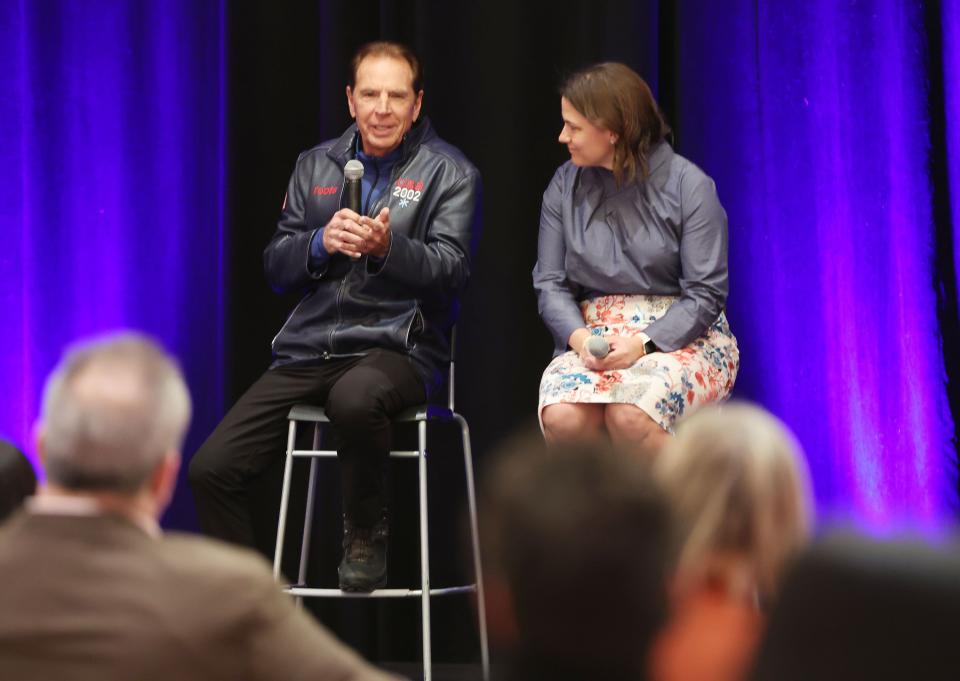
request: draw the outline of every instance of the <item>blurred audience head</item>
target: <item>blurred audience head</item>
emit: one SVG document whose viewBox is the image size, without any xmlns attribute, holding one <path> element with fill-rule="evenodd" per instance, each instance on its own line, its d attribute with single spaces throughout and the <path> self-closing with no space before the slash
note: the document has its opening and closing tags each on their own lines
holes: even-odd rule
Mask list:
<svg viewBox="0 0 960 681">
<path fill-rule="evenodd" d="M 669 526 L 666 504 L 640 458 L 599 443 L 570 443 L 546 449 L 540 434 L 511 440 L 488 468 L 481 487 L 481 532 L 490 630 L 496 647 L 512 656 L 518 676 L 527 679 L 644 678 L 643 666 L 649 642 L 665 619 Z"/>
<path fill-rule="evenodd" d="M 164 464 L 175 469 L 190 416 L 191 404 L 186 384 L 174 360 L 152 340 L 132 332 L 100 338 L 71 348 L 50 376 L 46 384 L 38 433 L 38 450 L 50 485 L 64 491 L 95 494 L 134 495 L 153 484 L 159 468 Z"/>
<path fill-rule="evenodd" d="M 855 678 L 876 681 L 902 681 L 909 678 L 927 681 L 953 681 L 960 672 L 960 648 L 956 644 L 957 623 L 960 619 L 960 548 L 956 544 L 935 548 L 916 541 L 880 542 L 848 535 L 829 537 L 802 554 L 788 572 L 780 596 L 771 613 L 767 633 L 750 677 L 751 681 L 848 681 Z"/>
<path fill-rule="evenodd" d="M 10 443 L 0 440 L 0 522 L 2 522 L 22 505 L 23 501 L 35 492 L 37 481 L 33 467 L 23 452 Z"/>
<path fill-rule="evenodd" d="M 680 423 L 677 435 L 656 460 L 653 471 L 666 492 L 673 514 L 677 585 L 681 589 L 717 579 L 728 589 L 773 598 L 787 561 L 810 540 L 813 513 L 806 465 L 797 441 L 779 420 L 759 407 L 743 403 L 732 403 L 719 407 L 707 407 Z"/>
</svg>

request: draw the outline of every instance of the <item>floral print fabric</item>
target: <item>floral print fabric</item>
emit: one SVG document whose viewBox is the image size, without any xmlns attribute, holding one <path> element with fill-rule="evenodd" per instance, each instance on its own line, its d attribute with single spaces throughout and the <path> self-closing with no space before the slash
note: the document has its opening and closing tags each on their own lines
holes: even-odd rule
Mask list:
<svg viewBox="0 0 960 681">
<path fill-rule="evenodd" d="M 546 406 L 557 403 L 630 403 L 641 409 L 668 432 L 672 432 L 676 420 L 706 404 L 726 399 L 731 392 L 739 367 L 739 354 L 736 339 L 731 332 L 723 312 L 705 334 L 684 347 L 669 353 L 659 352 L 641 357 L 633 366 L 623 369 L 596 372 L 586 368 L 576 352 L 568 351 L 555 357 L 545 370 L 540 385 L 539 414 Z M 586 326 L 595 335 L 637 335 L 667 311 L 677 296 L 607 295 L 580 302 Z"/>
</svg>

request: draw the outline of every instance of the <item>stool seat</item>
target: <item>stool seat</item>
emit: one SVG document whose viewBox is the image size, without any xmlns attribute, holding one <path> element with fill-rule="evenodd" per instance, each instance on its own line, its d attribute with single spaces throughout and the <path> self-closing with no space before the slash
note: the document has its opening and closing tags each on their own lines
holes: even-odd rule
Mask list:
<svg viewBox="0 0 960 681">
<path fill-rule="evenodd" d="M 395 423 L 409 423 L 423 421 L 439 421 L 444 422 L 453 421 L 458 415 L 446 406 L 427 403 L 404 409 L 390 419 Z M 331 423 L 323 407 L 309 405 L 297 405 L 292 407 L 288 415 L 288 419 L 302 422 L 323 423 Z"/>
</svg>

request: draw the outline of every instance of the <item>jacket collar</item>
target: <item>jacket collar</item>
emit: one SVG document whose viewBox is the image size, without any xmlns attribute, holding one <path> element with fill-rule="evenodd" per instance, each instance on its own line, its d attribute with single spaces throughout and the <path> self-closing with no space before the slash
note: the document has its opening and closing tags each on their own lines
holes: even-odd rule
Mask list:
<svg viewBox="0 0 960 681">
<path fill-rule="evenodd" d="M 399 148 L 400 152 L 397 163 L 405 163 L 421 145 L 435 136 L 428 117 L 422 116 L 411 128 L 404 137 Z M 336 161 L 341 167 L 349 160 L 354 157 L 355 150 L 358 143 L 358 130 L 355 122 L 342 135 L 327 152 L 327 155 Z"/>
<path fill-rule="evenodd" d="M 98 517 L 104 516 L 121 518 L 138 527 L 151 537 L 157 538 L 161 536 L 162 532 L 159 525 L 155 519 L 133 508 L 111 508 L 93 496 L 77 495 L 39 494 L 27 499 L 25 505 L 26 510 L 29 514 L 44 516 Z"/>
</svg>

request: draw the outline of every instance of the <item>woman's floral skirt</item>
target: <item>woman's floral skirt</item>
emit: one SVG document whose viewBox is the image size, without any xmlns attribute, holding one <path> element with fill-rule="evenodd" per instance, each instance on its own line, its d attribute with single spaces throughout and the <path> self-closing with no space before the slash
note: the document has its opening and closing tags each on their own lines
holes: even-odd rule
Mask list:
<svg viewBox="0 0 960 681">
<path fill-rule="evenodd" d="M 725 314 L 721 313 L 705 334 L 684 347 L 669 353 L 659 352 L 644 356 L 629 368 L 596 372 L 586 368 L 576 352 L 568 351 L 554 358 L 545 370 L 540 384 L 539 411 L 541 418 L 544 407 L 557 403 L 624 403 L 636 405 L 668 432 L 672 432 L 676 420 L 704 405 L 726 399 L 732 390 L 739 366 L 739 353 L 736 340 L 729 327 Z M 637 335 L 658 318 L 678 299 L 674 296 L 610 295 L 582 301 L 580 305 L 587 327 L 596 335 Z"/>
</svg>

